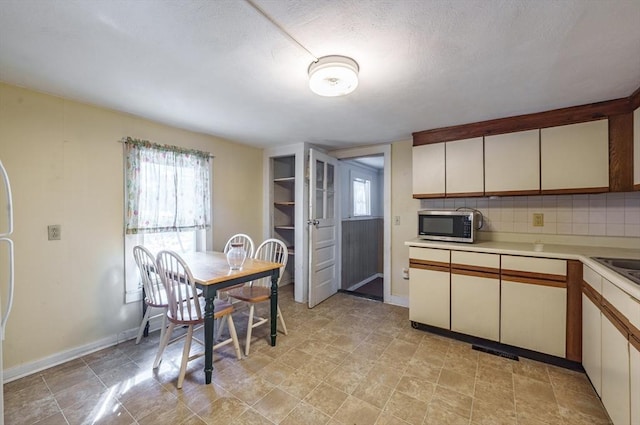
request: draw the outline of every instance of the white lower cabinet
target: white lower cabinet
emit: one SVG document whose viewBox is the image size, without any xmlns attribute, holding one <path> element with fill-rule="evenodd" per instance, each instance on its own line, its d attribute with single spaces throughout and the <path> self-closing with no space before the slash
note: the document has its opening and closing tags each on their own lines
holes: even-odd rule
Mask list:
<svg viewBox="0 0 640 425">
<path fill-rule="evenodd" d="M 410 320 L 421 323 L 446 329 L 450 329 L 450 291 L 449 272 L 411 268 L 410 273 Z"/>
<path fill-rule="evenodd" d="M 632 378 L 630 381 L 630 424 L 640 424 L 640 350 L 640 341 L 639 339 L 635 345 L 629 343 L 630 361 L 630 375 Z"/>
<path fill-rule="evenodd" d="M 446 329 L 450 329 L 450 274 L 449 270 L 450 258 L 450 250 L 444 250 L 410 247 L 409 315 L 411 321 Z"/>
<path fill-rule="evenodd" d="M 451 277 L 451 330 L 495 341 L 499 341 L 500 321 L 499 313 L 500 309 L 500 282 L 498 278 L 491 278 L 465 275 L 452 272 Z"/>
<path fill-rule="evenodd" d="M 451 251 L 451 330 L 462 333 L 495 341 L 499 341 L 500 323 L 499 318 L 500 304 L 500 283 L 499 278 L 500 256 L 496 254 L 461 251 Z"/>
<path fill-rule="evenodd" d="M 501 337 L 500 342 L 564 358 L 566 354 L 566 307 L 567 303 L 566 288 L 555 287 L 535 284 L 508 281 L 503 279 L 501 289 Z"/>
<path fill-rule="evenodd" d="M 602 344 L 601 335 L 601 314 L 600 310 L 588 296 L 582 293 L 582 364 L 598 395 L 601 396 L 602 379 L 601 374 L 602 367 L 601 348 Z"/>
<path fill-rule="evenodd" d="M 629 344 L 626 336 L 614 325 L 610 319 L 603 315 L 602 318 L 602 388 L 601 399 L 614 425 L 630 425 L 630 369 Z"/>
</svg>

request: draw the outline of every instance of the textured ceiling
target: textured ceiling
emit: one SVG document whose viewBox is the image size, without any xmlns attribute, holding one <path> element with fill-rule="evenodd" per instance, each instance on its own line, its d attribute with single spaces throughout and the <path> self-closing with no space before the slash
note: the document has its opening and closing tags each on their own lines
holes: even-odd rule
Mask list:
<svg viewBox="0 0 640 425">
<path fill-rule="evenodd" d="M 254 0 L 259 6 L 315 56 L 342 55 L 354 58 L 360 65 L 360 85 L 354 93 L 342 98 L 323 98 L 313 94 L 307 85 L 307 70 L 313 58 L 243 0 L 0 0 L 0 81 L 134 114 L 164 123 L 261 147 L 302 142 L 310 142 L 331 148 L 381 143 L 407 139 L 416 131 L 626 97 L 640 87 L 640 0 L 441 0 Z"/>
</svg>

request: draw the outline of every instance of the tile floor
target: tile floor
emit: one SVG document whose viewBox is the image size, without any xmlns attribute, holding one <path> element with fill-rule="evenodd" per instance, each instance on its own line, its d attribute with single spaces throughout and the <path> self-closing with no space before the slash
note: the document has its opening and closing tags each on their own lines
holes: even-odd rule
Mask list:
<svg viewBox="0 0 640 425">
<path fill-rule="evenodd" d="M 610 424 L 608 417 L 585 375 L 525 359 L 514 361 L 472 350 L 470 345 L 411 329 L 407 309 L 339 293 L 310 311 L 305 305 L 293 302 L 290 287 L 282 290 L 281 305 L 289 330 L 289 336 L 279 335 L 277 347 L 267 345 L 268 328 L 264 326 L 257 329 L 250 356 L 238 361 L 229 346 L 214 355 L 214 384 L 204 385 L 203 358 L 190 362 L 182 391 L 175 388 L 182 343 L 169 348 L 157 372 L 151 368 L 158 341 L 158 331 L 136 346 L 132 340 L 4 385 L 6 425 L 31 424 L 155 424 L 317 425 L 496 424 L 538 425 L 547 424 Z M 234 316 L 242 339 L 243 316 L 239 312 Z"/>
</svg>

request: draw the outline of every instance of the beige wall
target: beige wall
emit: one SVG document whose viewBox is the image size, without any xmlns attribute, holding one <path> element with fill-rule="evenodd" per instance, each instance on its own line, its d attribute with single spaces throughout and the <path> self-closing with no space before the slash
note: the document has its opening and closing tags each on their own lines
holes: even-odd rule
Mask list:
<svg viewBox="0 0 640 425">
<path fill-rule="evenodd" d="M 141 316 L 140 303 L 124 305 L 123 258 L 123 149 L 118 140 L 127 136 L 203 150 L 213 153 L 213 247 L 220 250 L 230 234 L 241 231 L 259 240 L 262 234 L 262 151 L 256 148 L 170 127 L 127 115 L 7 85 L 0 84 L 0 157 L 10 176 L 14 197 L 15 241 L 15 299 L 3 344 L 5 370 L 27 364 L 43 364 L 65 353 L 112 344 L 124 337 L 123 333 L 137 327 Z M 48 224 L 62 224 L 62 241 L 47 241 Z M 1 268 L 2 298 L 6 300 L 6 279 L 3 260 Z"/>
<path fill-rule="evenodd" d="M 412 198 L 412 140 L 392 143 L 391 209 L 392 223 L 395 223 L 395 217 L 400 217 L 400 225 L 392 224 L 391 247 L 391 294 L 395 297 L 406 299 L 408 306 L 409 286 L 409 281 L 402 278 L 402 268 L 409 268 L 409 248 L 403 243 L 416 237 L 417 227 L 417 212 L 420 206 L 420 201 Z"/>
</svg>

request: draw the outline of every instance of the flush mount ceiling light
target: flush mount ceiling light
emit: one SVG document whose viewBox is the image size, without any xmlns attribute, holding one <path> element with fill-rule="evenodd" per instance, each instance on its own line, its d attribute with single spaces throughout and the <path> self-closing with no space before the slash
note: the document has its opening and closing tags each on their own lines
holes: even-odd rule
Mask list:
<svg viewBox="0 0 640 425">
<path fill-rule="evenodd" d="M 308 70 L 309 76 L 309 85 L 311 90 L 315 93 L 321 96 L 333 97 L 346 95 L 355 90 L 358 85 L 358 75 L 359 69 L 358 65 L 353 59 L 342 56 L 333 55 L 320 58 L 311 64 Z"/>
</svg>

